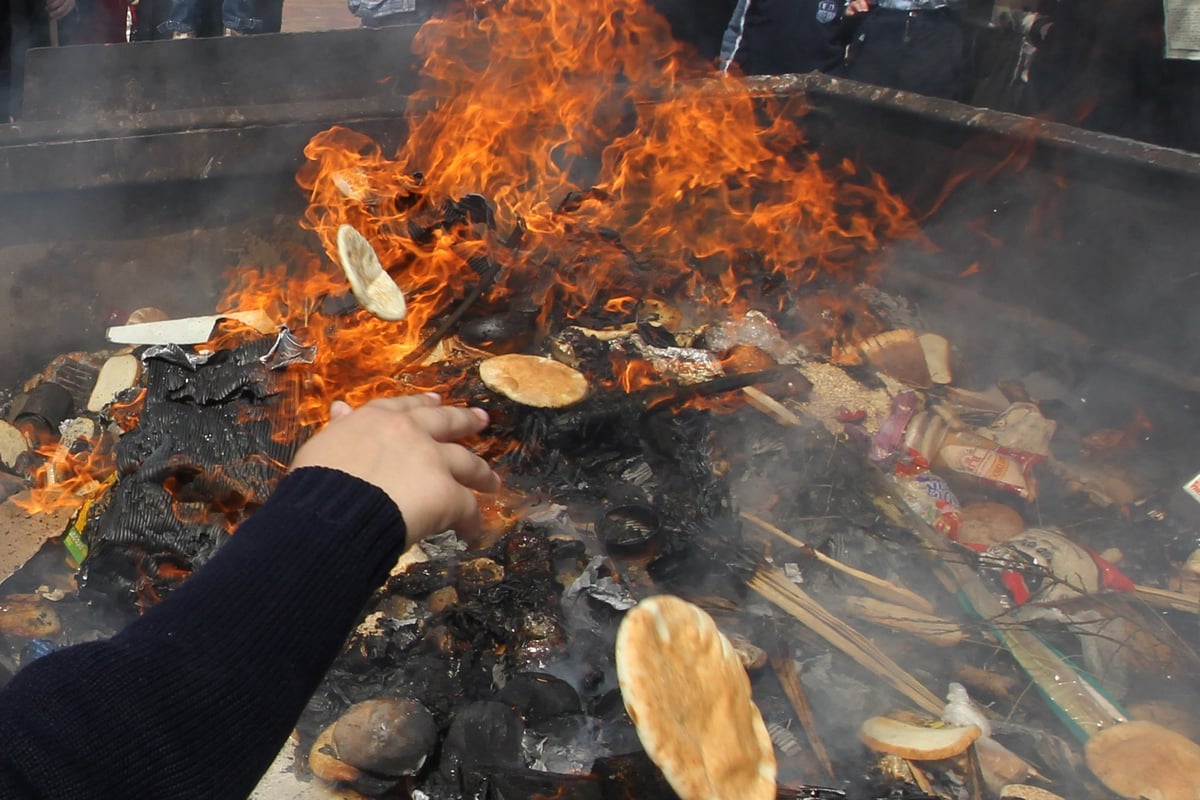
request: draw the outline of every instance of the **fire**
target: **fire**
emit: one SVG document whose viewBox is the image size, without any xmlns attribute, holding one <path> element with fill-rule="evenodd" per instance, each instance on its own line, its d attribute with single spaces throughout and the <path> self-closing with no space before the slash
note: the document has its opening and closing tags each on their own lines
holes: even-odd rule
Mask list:
<svg viewBox="0 0 1200 800">
<path fill-rule="evenodd" d="M 112 438 L 100 436 L 93 443 L 81 439 L 74 442 L 61 441 L 43 445 L 35 451 L 41 460 L 33 475 L 33 483 L 38 488 L 27 497 L 16 496 L 10 500 L 28 513 L 48 513 L 60 508 L 78 508 L 87 498 L 98 498 L 111 484 L 110 480 L 116 473 L 116 461 Z"/>
<path fill-rule="evenodd" d="M 371 138 L 339 125 L 311 139 L 296 181 L 310 199 L 301 225 L 314 233 L 324 253 L 288 252 L 284 263 L 237 271 L 217 311 L 262 310 L 316 350 L 315 362 L 305 370 L 289 432 L 322 425 L 335 398 L 357 406 L 375 397 L 429 391 L 449 394 L 473 368 L 478 352 L 425 352 L 429 334 L 465 301 L 478 310 L 534 308 L 543 333 L 582 317 L 633 323 L 644 299 L 659 297 L 681 305 L 687 326 L 717 321 L 754 309 L 791 321 L 784 332 L 795 337 L 845 326 L 802 310 L 806 297 L 831 296 L 873 274 L 876 254 L 888 243 L 917 233 L 911 213 L 877 176 L 863 173 L 850 161 L 826 165 L 806 142 L 796 102 L 756 95 L 740 77 L 714 77 L 711 66 L 674 41 L 666 21 L 640 0 L 598 0 L 584 5 L 563 0 L 509 0 L 503 3 L 479 2 L 473 12 L 428 21 L 416 36 L 413 49 L 424 59 L 422 88 L 410 98 L 411 115 L 401 146 L 389 155 Z M 338 265 L 337 229 L 350 224 L 372 243 L 381 263 L 405 294 L 409 316 L 398 322 L 382 321 L 344 301 L 349 287 Z M 649 384 L 654 377 L 630 371 L 621 378 L 627 392 Z M 234 342 L 241 333 L 226 331 L 208 344 L 213 348 Z M 829 347 L 842 347 L 837 331 L 823 336 Z M 436 371 L 420 367 L 427 358 L 439 362 Z"/>
<path fill-rule="evenodd" d="M 424 87 L 411 98 L 415 113 L 401 147 L 389 157 L 373 139 L 343 127 L 333 127 L 310 140 L 298 181 L 311 200 L 302 224 L 316 234 L 331 264 L 313 257 L 239 278 L 222 309 L 261 308 L 277 316 L 319 349 L 303 421 L 320 423 L 335 396 L 357 404 L 377 395 L 450 387 L 413 384 L 414 374 L 397 368 L 448 310 L 480 281 L 481 259 L 499 264 L 500 272 L 479 303 L 490 308 L 521 300 L 540 308 L 542 325 L 561 324 L 586 312 L 631 313 L 640 297 L 691 297 L 696 322 L 758 307 L 773 313 L 787 309 L 806 286 L 864 279 L 863 264 L 887 242 L 916 233 L 909 211 L 874 175 L 863 175 L 849 162 L 826 166 L 808 149 L 794 109 L 754 95 L 740 79 L 712 79 L 711 68 L 674 42 L 665 21 L 638 0 L 603 0 L 590 4 L 512 0 L 503 4 L 481 3 L 474 14 L 431 20 L 419 31 L 413 47 L 424 60 Z M 361 311 L 340 318 L 324 313 L 320 299 L 345 294 L 347 284 L 337 270 L 336 230 L 350 223 L 373 243 L 382 263 L 407 295 L 410 316 L 401 322 L 382 322 Z M 446 204 L 476 197 L 479 212 L 446 222 Z"/>
<path fill-rule="evenodd" d="M 614 363 L 613 368 L 619 385 L 628 395 L 659 384 L 663 381 L 660 375 L 648 361 L 637 359 L 621 360 L 625 363 Z"/>
</svg>

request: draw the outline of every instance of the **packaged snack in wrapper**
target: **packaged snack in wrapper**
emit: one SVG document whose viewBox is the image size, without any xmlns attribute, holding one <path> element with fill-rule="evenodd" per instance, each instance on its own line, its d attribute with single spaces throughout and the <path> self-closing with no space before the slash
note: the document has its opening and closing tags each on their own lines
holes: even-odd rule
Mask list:
<svg viewBox="0 0 1200 800">
<path fill-rule="evenodd" d="M 1050 442 L 1057 428 L 1057 423 L 1044 417 L 1036 405 L 1025 402 L 1016 402 L 1000 414 L 987 429 L 980 429 L 980 433 L 996 442 L 1002 447 L 1015 452 L 1032 454 L 1044 457 L 1050 454 Z"/>
<path fill-rule="evenodd" d="M 1037 484 L 1032 472 L 1033 466 L 1042 460 L 1042 456 L 1008 449 L 985 437 L 966 431 L 955 431 L 947 434 L 940 447 L 935 462 L 937 466 L 961 474 L 972 476 L 987 484 L 1013 493 L 1031 502 L 1037 498 Z"/>
<path fill-rule="evenodd" d="M 927 469 L 934 459 L 948 431 L 948 425 L 942 417 L 930 411 L 921 411 L 913 416 L 905 432 L 904 446 L 906 455 L 915 462 Z"/>
<path fill-rule="evenodd" d="M 1182 487 L 1186 493 L 1198 502 L 1200 502 L 1200 475 L 1199 473 Z"/>
<path fill-rule="evenodd" d="M 952 539 L 956 539 L 961 521 L 961 506 L 957 498 L 944 480 L 937 475 L 929 472 L 921 472 L 912 475 L 894 474 L 892 479 L 904 503 L 925 522 Z"/>
</svg>

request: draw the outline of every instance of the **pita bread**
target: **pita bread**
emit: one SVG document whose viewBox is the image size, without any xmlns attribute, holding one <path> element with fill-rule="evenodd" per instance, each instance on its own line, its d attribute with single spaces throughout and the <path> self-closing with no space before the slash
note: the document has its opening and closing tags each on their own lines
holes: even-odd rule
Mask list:
<svg viewBox="0 0 1200 800">
<path fill-rule="evenodd" d="M 965 752 L 981 734 L 980 728 L 974 725 L 962 726 L 923 727 L 887 717 L 871 717 L 860 726 L 859 739 L 874 751 L 896 755 L 911 760 L 939 760 L 953 757 Z"/>
<path fill-rule="evenodd" d="M 749 679 L 735 650 L 707 613 L 680 598 L 664 595 L 645 599 L 627 613 L 618 630 L 616 645 L 617 676 L 625 705 L 646 752 L 682 800 L 772 800 L 776 794 L 776 761 L 772 743 L 757 707 L 752 700 Z"/>
<path fill-rule="evenodd" d="M 101 367 L 87 404 L 87 410 L 98 413 L 113 401 L 120 392 L 138 385 L 141 375 L 141 360 L 134 355 L 126 354 L 110 357 Z"/>
<path fill-rule="evenodd" d="M 953 373 L 951 365 L 951 349 L 948 340 L 943 336 L 932 333 L 926 333 L 918 335 L 918 340 L 925 355 L 927 366 L 931 381 L 935 384 L 950 384 L 953 380 Z"/>
<path fill-rule="evenodd" d="M 403 293 L 382 266 L 378 257 L 369 241 L 351 225 L 344 224 L 339 227 L 337 238 L 339 257 L 353 294 L 363 308 L 378 318 L 388 321 L 398 321 L 404 319 L 407 309 Z"/>
<path fill-rule="evenodd" d="M 564 364 L 545 357 L 517 354 L 510 354 L 490 358 L 480 363 L 479 368 L 481 379 L 491 389 L 522 405 L 543 408 L 559 408 L 569 406 L 582 400 L 588 393 L 589 388 L 587 380 L 582 373 Z"/>
<path fill-rule="evenodd" d="M 1181 734 L 1150 721 L 1129 721 L 1100 730 L 1085 743 L 1085 755 L 1088 768 L 1114 793 L 1127 798 L 1152 798 L 1156 800 L 1196 800 L 1200 795 L 1200 746 Z"/>
<path fill-rule="evenodd" d="M 1061 796 L 1042 788 L 1023 784 L 1010 784 L 1001 788 L 1000 793 L 1001 800 L 1064 800 Z"/>
<path fill-rule="evenodd" d="M 872 366 L 898 380 L 909 385 L 921 388 L 929 388 L 934 384 L 926 360 L 926 356 L 916 333 L 909 329 L 895 329 L 870 337 L 859 346 L 859 350 Z"/>
</svg>

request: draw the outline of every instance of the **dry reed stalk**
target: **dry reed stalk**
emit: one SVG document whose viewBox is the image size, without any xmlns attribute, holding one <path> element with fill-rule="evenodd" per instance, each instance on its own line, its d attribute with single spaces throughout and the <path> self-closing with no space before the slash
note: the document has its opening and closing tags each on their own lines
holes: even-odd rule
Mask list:
<svg viewBox="0 0 1200 800">
<path fill-rule="evenodd" d="M 944 703 L 856 629 L 837 617 L 789 580 L 779 570 L 761 565 L 746 585 L 801 622 L 856 662 L 881 678 L 920 708 L 928 713 L 938 716 L 943 712 Z"/>
<path fill-rule="evenodd" d="M 802 551 L 807 555 L 815 558 L 822 563 L 859 581 L 875 596 L 913 610 L 929 614 L 934 613 L 934 607 L 928 600 L 903 587 L 857 569 L 824 554 L 775 526 L 748 512 L 742 512 L 740 516 L 766 532 Z"/>
</svg>

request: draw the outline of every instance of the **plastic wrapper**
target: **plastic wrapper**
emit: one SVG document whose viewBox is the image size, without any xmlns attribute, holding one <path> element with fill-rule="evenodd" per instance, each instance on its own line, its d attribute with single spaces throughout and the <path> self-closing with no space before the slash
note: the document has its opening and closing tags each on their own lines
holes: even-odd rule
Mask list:
<svg viewBox="0 0 1200 800">
<path fill-rule="evenodd" d="M 939 415 L 928 411 L 915 413 L 905 430 L 904 447 L 906 457 L 915 464 L 927 469 L 936 456 L 948 430 L 947 422 Z"/>
<path fill-rule="evenodd" d="M 956 538 L 961 521 L 961 506 L 957 498 L 946 482 L 936 474 L 927 471 L 911 475 L 893 474 L 892 479 L 902 499 L 908 507 L 929 525 L 952 538 Z"/>
<path fill-rule="evenodd" d="M 1024 401 L 1013 404 L 996 418 L 988 428 L 979 432 L 1008 450 L 1045 457 L 1050 454 L 1050 441 L 1057 429 L 1057 423 L 1042 416 L 1036 405 Z"/>
<path fill-rule="evenodd" d="M 768 353 L 780 363 L 795 363 L 804 354 L 786 341 L 773 321 L 761 312 L 751 310 L 740 319 L 722 322 L 713 326 L 705 333 L 706 344 L 712 351 L 725 351 L 737 345 L 748 345 L 756 347 Z"/>
<path fill-rule="evenodd" d="M 969 432 L 956 431 L 946 434 L 934 463 L 939 468 L 976 478 L 987 485 L 1013 493 L 1031 502 L 1037 498 L 1037 485 L 1031 469 L 1043 458 L 1034 454 L 1010 450 L 983 436 Z"/>
<path fill-rule="evenodd" d="M 896 395 L 892 402 L 891 412 L 874 436 L 869 451 L 869 457 L 874 461 L 882 461 L 898 451 L 904 442 L 905 432 L 914 414 L 919 400 L 915 392 L 903 391 Z"/>
<path fill-rule="evenodd" d="M 1130 591 L 1135 586 L 1116 566 L 1088 548 L 1055 531 L 1032 527 L 1013 539 L 985 548 L 986 563 L 999 570 L 1001 582 L 1018 606 L 1031 601 L 1051 603 L 1101 591 Z"/>
<path fill-rule="evenodd" d="M 1200 472 L 1182 487 L 1187 494 L 1198 502 L 1200 502 Z"/>
</svg>

